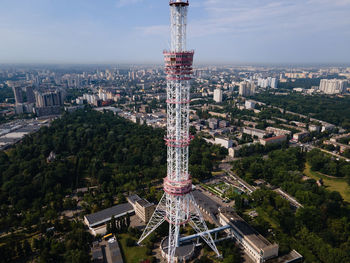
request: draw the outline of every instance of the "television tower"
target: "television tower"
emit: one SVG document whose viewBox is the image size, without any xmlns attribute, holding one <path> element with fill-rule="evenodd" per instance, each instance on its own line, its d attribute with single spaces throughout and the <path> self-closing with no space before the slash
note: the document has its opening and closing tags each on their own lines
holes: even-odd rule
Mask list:
<svg viewBox="0 0 350 263">
<path fill-rule="evenodd" d="M 171 14 L 171 47 L 170 51 L 164 51 L 165 65 L 165 72 L 167 76 L 167 135 L 165 139 L 167 147 L 167 176 L 164 180 L 163 188 L 165 192 L 138 242 L 139 244 L 151 233 L 166 220 L 169 224 L 169 231 L 167 251 L 166 253 L 168 262 L 173 263 L 175 260 L 175 253 L 180 244 L 179 240 L 180 236 L 180 228 L 188 223 L 198 234 L 215 252 L 218 256 L 220 255 L 210 234 L 204 219 L 197 205 L 192 192 L 192 182 L 188 171 L 189 149 L 189 145 L 192 138 L 189 131 L 190 78 L 191 79 L 194 51 L 186 51 L 186 35 L 187 15 L 189 2 L 182 0 L 172 0 L 169 2 Z"/>
</svg>

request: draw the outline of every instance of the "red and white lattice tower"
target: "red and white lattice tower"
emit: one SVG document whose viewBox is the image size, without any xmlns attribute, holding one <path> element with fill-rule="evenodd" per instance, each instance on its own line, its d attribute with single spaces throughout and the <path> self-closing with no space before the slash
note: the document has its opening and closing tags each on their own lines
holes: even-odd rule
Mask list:
<svg viewBox="0 0 350 263">
<path fill-rule="evenodd" d="M 188 223 L 219 256 L 219 253 L 213 240 L 208 230 L 207 226 L 192 194 L 192 182 L 188 171 L 189 149 L 191 138 L 189 131 L 190 82 L 192 71 L 192 67 L 194 52 L 186 50 L 186 34 L 187 14 L 189 5 L 188 1 L 170 0 L 171 20 L 171 47 L 170 51 L 164 51 L 165 63 L 165 71 L 167 75 L 167 136 L 165 139 L 167 146 L 167 176 L 164 180 L 164 194 L 159 203 L 152 217 L 146 227 L 138 243 L 142 242 L 145 238 L 166 220 L 169 222 L 169 231 L 167 253 L 168 262 L 174 262 L 176 249 L 180 246 L 179 239 L 180 227 Z"/>
</svg>

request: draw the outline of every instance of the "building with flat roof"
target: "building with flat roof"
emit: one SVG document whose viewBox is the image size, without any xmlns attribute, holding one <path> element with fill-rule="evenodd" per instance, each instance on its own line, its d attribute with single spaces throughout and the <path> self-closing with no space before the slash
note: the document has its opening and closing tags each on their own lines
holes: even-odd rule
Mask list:
<svg viewBox="0 0 350 263">
<path fill-rule="evenodd" d="M 319 133 L 321 130 L 321 126 L 313 124 L 310 124 L 308 129 L 309 129 L 310 132 L 315 132 Z"/>
<path fill-rule="evenodd" d="M 322 79 L 320 82 L 319 90 L 326 94 L 340 94 L 345 93 L 346 89 L 347 80 L 335 79 Z"/>
<path fill-rule="evenodd" d="M 217 144 L 227 149 L 231 148 L 233 145 L 233 141 L 227 138 L 222 138 L 216 137 L 215 140 L 215 144 Z"/>
<path fill-rule="evenodd" d="M 214 90 L 214 93 L 213 98 L 215 102 L 220 103 L 223 101 L 223 93 L 221 89 L 218 88 Z"/>
<path fill-rule="evenodd" d="M 267 127 L 266 130 L 267 132 L 275 134 L 276 136 L 285 135 L 291 136 L 292 134 L 292 132 L 288 130 L 272 127 Z"/>
<path fill-rule="evenodd" d="M 12 88 L 15 98 L 16 105 L 17 104 L 19 104 L 24 102 L 23 97 L 22 91 L 22 87 L 16 86 L 12 87 Z"/>
<path fill-rule="evenodd" d="M 95 263 L 104 263 L 104 258 L 103 254 L 102 247 L 100 246 L 98 241 L 94 241 L 96 242 L 93 242 L 93 245 L 91 249 L 92 258 L 92 262 Z"/>
<path fill-rule="evenodd" d="M 131 195 L 126 198 L 129 204 L 133 206 L 135 210 L 136 201 L 141 200 L 141 198 L 136 194 L 132 195 Z"/>
<path fill-rule="evenodd" d="M 244 127 L 243 132 L 244 133 L 250 135 L 254 137 L 255 136 L 259 138 L 263 138 L 266 134 L 266 131 L 258 129 L 248 127 Z"/>
<path fill-rule="evenodd" d="M 260 263 L 278 256 L 278 252 L 279 248 L 278 244 L 271 244 L 268 240 L 258 233 L 245 222 L 241 217 L 236 214 L 232 208 L 220 208 L 219 221 L 222 226 L 228 225 L 232 226 L 230 230 L 232 234 L 235 239 L 242 247 L 245 253 L 256 263 Z"/>
<path fill-rule="evenodd" d="M 304 131 L 297 133 L 293 134 L 293 140 L 298 141 L 298 142 L 301 141 L 301 140 L 309 135 L 309 132 L 305 131 Z"/>
<path fill-rule="evenodd" d="M 229 148 L 229 156 L 233 158 L 236 158 L 240 156 L 242 148 L 251 146 L 252 145 L 254 144 L 252 143 L 247 143 L 245 144 L 239 145 L 235 147 Z"/>
<path fill-rule="evenodd" d="M 264 146 L 275 144 L 281 144 L 287 141 L 287 136 L 283 135 L 279 136 L 277 136 L 269 138 L 264 139 L 260 139 L 260 144 L 262 144 Z"/>
<path fill-rule="evenodd" d="M 207 218 L 210 219 L 211 223 L 218 223 L 216 215 L 219 213 L 219 208 L 222 206 L 213 199 L 209 197 L 200 191 L 200 190 L 197 189 L 192 192 L 200 210 L 202 211 L 204 215 L 207 215 Z"/>
<path fill-rule="evenodd" d="M 246 81 L 244 81 L 240 83 L 239 88 L 239 95 L 243 97 L 246 97 L 255 95 L 256 87 L 255 89 L 255 84 L 252 82 Z"/>
<path fill-rule="evenodd" d="M 245 103 L 245 108 L 248 109 L 255 109 L 256 103 L 252 101 L 248 100 L 246 100 Z"/>
<path fill-rule="evenodd" d="M 110 221 L 113 216 L 116 218 L 124 216 L 128 214 L 133 214 L 134 210 L 133 206 L 128 203 L 123 203 L 125 204 L 120 204 L 103 210 L 96 213 L 84 216 L 84 222 L 89 228 L 90 232 L 94 235 L 101 234 L 105 234 L 106 232 L 106 224 Z"/>
<path fill-rule="evenodd" d="M 116 239 L 115 238 L 111 238 L 108 242 L 106 248 L 106 253 L 107 263 L 123 263 L 123 261 L 120 248 L 119 249 L 119 245 Z"/>
<path fill-rule="evenodd" d="M 154 204 L 149 202 L 145 199 L 140 199 L 135 202 L 135 213 L 143 222 L 147 223 L 150 219 L 155 209 L 155 205 Z"/>
</svg>

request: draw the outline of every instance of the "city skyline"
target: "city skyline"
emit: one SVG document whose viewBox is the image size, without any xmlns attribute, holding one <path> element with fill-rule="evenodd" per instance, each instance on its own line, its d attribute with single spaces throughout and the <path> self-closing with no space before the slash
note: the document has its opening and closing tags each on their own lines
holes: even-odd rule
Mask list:
<svg viewBox="0 0 350 263">
<path fill-rule="evenodd" d="M 0 32 L 2 39 L 0 46 L 0 63 L 118 63 L 161 63 L 162 59 L 161 49 L 167 49 L 169 45 L 166 5 L 159 0 L 152 1 L 136 0 L 107 0 L 102 2 L 76 0 L 73 4 L 65 0 L 48 2 L 42 0 L 24 1 L 12 1 L 4 0 L 0 13 Z M 262 1 L 192 0 L 191 18 L 188 22 L 191 37 L 188 42 L 188 48 L 196 47 L 197 63 L 224 63 L 228 64 L 255 63 L 350 63 L 350 53 L 346 51 L 350 41 L 350 20 L 346 16 L 350 10 L 350 0 L 312 0 L 304 1 L 298 0 L 291 3 L 282 0 L 278 1 L 266 0 Z"/>
</svg>

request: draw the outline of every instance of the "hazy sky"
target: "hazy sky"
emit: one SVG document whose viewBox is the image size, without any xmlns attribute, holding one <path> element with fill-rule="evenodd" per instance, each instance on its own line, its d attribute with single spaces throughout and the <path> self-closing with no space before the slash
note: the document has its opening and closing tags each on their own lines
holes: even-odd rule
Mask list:
<svg viewBox="0 0 350 263">
<path fill-rule="evenodd" d="M 162 50 L 169 47 L 169 11 L 168 0 L 0 0 L 0 63 L 33 63 L 162 63 Z M 188 48 L 196 50 L 195 59 L 197 63 L 325 63 L 350 63 L 350 0 L 190 0 Z"/>
</svg>

